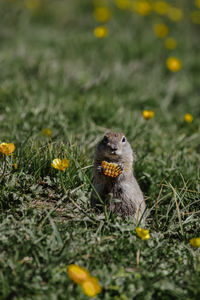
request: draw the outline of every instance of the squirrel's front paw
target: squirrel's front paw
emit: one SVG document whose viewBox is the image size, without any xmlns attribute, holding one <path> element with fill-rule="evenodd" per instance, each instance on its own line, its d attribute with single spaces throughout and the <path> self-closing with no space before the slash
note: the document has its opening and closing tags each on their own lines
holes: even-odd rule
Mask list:
<svg viewBox="0 0 200 300">
<path fill-rule="evenodd" d="M 118 165 L 123 172 L 124 168 L 123 165 L 119 163 Z"/>
<path fill-rule="evenodd" d="M 101 165 L 99 167 L 98 165 L 96 169 L 99 174 L 103 174 L 103 169 Z"/>
</svg>

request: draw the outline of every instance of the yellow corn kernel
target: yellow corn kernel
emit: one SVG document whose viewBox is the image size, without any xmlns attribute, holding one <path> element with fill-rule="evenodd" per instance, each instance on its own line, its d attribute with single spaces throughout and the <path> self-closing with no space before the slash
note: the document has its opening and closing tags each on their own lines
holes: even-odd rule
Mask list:
<svg viewBox="0 0 200 300">
<path fill-rule="evenodd" d="M 118 176 L 122 173 L 122 171 L 121 167 L 114 163 L 109 163 L 105 161 L 102 161 L 101 166 L 102 166 L 104 175 L 114 178 Z"/>
</svg>

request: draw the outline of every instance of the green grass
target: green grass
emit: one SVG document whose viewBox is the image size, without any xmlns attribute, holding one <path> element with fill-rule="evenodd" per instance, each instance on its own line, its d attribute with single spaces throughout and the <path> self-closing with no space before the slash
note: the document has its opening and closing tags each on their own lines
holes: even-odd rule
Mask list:
<svg viewBox="0 0 200 300">
<path fill-rule="evenodd" d="M 164 17 L 152 16 L 142 17 L 114 9 L 114 17 L 109 23 L 109 37 L 97 40 L 93 35 L 93 29 L 97 24 L 93 18 L 93 7 L 90 1 L 55 2 L 46 0 L 42 8 L 34 13 L 25 9 L 22 1 L 11 2 L 2 0 L 0 6 L 0 60 L 1 64 L 0 81 L 0 142 L 13 142 L 16 147 L 13 157 L 7 157 L 7 170 L 0 184 L 0 299 L 73 299 L 87 299 L 79 287 L 71 281 L 66 272 L 67 266 L 73 263 L 83 266 L 98 278 L 103 290 L 95 299 L 131 300 L 167 299 L 199 299 L 200 251 L 189 246 L 189 238 L 200 237 L 200 176 L 199 172 L 200 152 L 200 115 L 199 94 L 200 48 L 199 27 L 191 23 L 187 17 L 175 24 Z M 110 214 L 107 218 L 92 211 L 89 201 L 91 190 L 93 151 L 98 140 L 106 130 L 119 130 L 124 132 L 136 153 L 135 174 L 145 195 L 147 206 L 147 217 L 145 227 L 150 229 L 151 239 L 142 242 L 136 235 L 134 222 L 130 217 L 125 220 Z M 172 34 L 178 41 L 178 48 L 171 52 L 165 49 L 163 40 L 155 38 L 152 28 L 152 22 L 165 20 Z M 62 174 L 50 167 L 54 158 L 65 156 L 70 160 L 69 168 Z M 171 55 L 179 57 L 182 62 L 182 69 L 175 74 L 166 69 L 166 59 Z M 142 119 L 143 108 L 155 110 L 155 117 L 148 121 Z M 187 16 L 194 7 L 186 1 L 178 1 Z M 195 119 L 191 124 L 184 123 L 184 113 L 191 113 Z M 40 134 L 44 127 L 52 130 L 51 139 Z M 0 159 L 0 175 L 3 170 L 3 155 Z M 136 259 L 140 248 L 139 266 Z M 13 167 L 13 162 L 18 164 L 17 171 Z"/>
</svg>

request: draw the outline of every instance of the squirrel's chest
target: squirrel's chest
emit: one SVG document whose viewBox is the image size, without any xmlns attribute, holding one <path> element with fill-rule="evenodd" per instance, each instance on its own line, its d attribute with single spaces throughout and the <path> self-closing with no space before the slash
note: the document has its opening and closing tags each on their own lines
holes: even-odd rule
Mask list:
<svg viewBox="0 0 200 300">
<path fill-rule="evenodd" d="M 107 194 L 111 193 L 113 196 L 113 198 L 122 199 L 129 198 L 130 196 L 134 191 L 132 184 L 129 182 L 125 182 L 127 181 L 119 180 L 121 181 L 116 181 L 112 183 L 105 185 L 105 191 L 104 189 L 105 194 Z"/>
<path fill-rule="evenodd" d="M 119 182 L 115 182 L 109 186 L 108 189 L 108 193 L 112 193 L 113 195 L 113 197 L 120 198 L 123 196 L 124 192 L 124 188 L 123 183 Z"/>
</svg>

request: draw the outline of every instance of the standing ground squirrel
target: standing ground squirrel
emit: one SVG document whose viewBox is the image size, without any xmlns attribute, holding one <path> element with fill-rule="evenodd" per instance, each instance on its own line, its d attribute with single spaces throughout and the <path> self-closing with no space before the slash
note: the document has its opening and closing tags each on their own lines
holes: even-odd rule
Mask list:
<svg viewBox="0 0 200 300">
<path fill-rule="evenodd" d="M 133 174 L 133 165 L 134 155 L 131 146 L 124 135 L 118 132 L 110 132 L 105 134 L 104 138 L 97 145 L 94 158 L 94 167 L 93 171 L 94 177 L 94 185 L 96 192 L 93 189 L 91 196 L 91 205 L 94 207 L 100 203 L 96 193 L 97 192 L 101 198 L 107 205 L 109 210 L 116 214 L 123 216 L 131 215 L 136 219 L 138 214 L 139 218 L 143 213 L 145 209 L 145 204 L 142 192 Z M 110 194 L 113 199 L 117 199 L 120 201 L 111 201 L 107 203 L 105 202 Z"/>
</svg>

